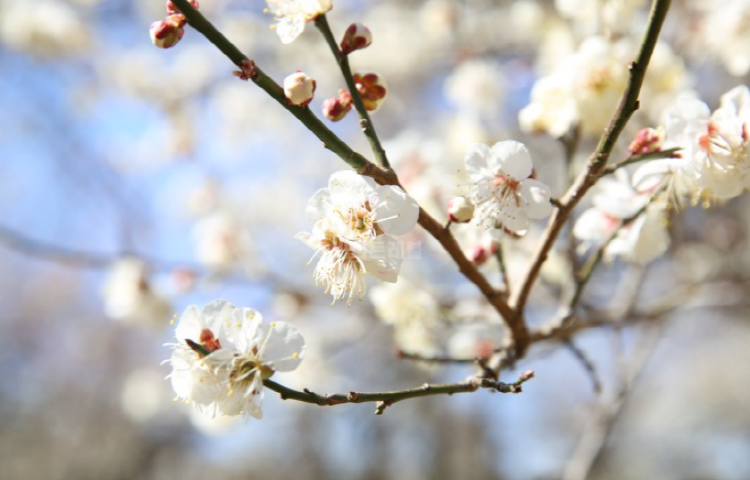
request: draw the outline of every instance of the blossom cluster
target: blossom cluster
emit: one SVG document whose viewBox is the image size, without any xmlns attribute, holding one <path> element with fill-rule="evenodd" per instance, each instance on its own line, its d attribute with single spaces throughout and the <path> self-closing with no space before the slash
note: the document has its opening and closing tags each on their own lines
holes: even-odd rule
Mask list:
<svg viewBox="0 0 750 480">
<path fill-rule="evenodd" d="M 212 417 L 246 415 L 258 418 L 262 417 L 263 382 L 278 371 L 284 372 L 294 370 L 300 363 L 304 355 L 305 347 L 304 341 L 297 328 L 284 322 L 263 323 L 263 315 L 251 308 L 238 308 L 228 302 L 219 300 L 210 303 L 200 310 L 195 306 L 188 307 L 181 316 L 175 332 L 178 342 L 170 345 L 174 350 L 169 361 L 173 369 L 169 377 L 178 399 L 194 404 L 200 411 Z"/>
</svg>

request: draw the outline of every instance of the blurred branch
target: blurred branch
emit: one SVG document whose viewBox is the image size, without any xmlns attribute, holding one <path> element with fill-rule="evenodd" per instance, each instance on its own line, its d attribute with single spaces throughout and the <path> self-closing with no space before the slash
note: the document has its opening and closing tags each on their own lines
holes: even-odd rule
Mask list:
<svg viewBox="0 0 750 480">
<path fill-rule="evenodd" d="M 632 115 L 639 107 L 639 96 L 648 65 L 653 52 L 670 4 L 672 0 L 654 0 L 652 6 L 647 28 L 636 59 L 630 66 L 629 79 L 619 105 L 609 125 L 605 130 L 595 151 L 590 158 L 588 166 L 578 177 L 561 200 L 561 205 L 553 212 L 537 249 L 533 255 L 531 263 L 519 288 L 515 290 L 510 303 L 518 317 L 522 317 L 531 289 L 559 234 L 575 207 L 602 175 L 607 164 L 610 155 L 619 137 Z M 522 343 L 518 347 L 518 352 L 521 356 L 527 346 Z"/>
<path fill-rule="evenodd" d="M 379 139 L 355 82 L 353 76 L 348 59 L 348 55 L 343 53 L 336 42 L 329 25 L 325 14 L 321 14 L 314 20 L 316 27 L 320 30 L 336 59 L 352 97 L 353 102 L 360 118 L 360 124 L 365 135 L 369 142 L 377 162 L 379 166 L 385 169 L 391 169 L 385 152 Z"/>
<path fill-rule="evenodd" d="M 580 363 L 590 378 L 594 390 L 597 394 L 601 393 L 602 387 L 601 381 L 595 366 L 585 353 L 570 339 L 563 340 L 563 345 L 567 348 Z"/>
<path fill-rule="evenodd" d="M 375 415 L 380 415 L 390 406 L 399 401 L 426 396 L 439 395 L 451 395 L 457 393 L 473 392 L 481 388 L 504 393 L 522 393 L 521 385 L 535 376 L 533 371 L 525 371 L 515 382 L 508 384 L 488 378 L 478 377 L 471 377 L 461 382 L 449 384 L 424 384 L 418 387 L 404 390 L 385 392 L 355 392 L 332 394 L 318 394 L 306 389 L 299 391 L 288 388 L 269 379 L 264 380 L 264 386 L 278 393 L 283 400 L 289 399 L 321 406 L 331 406 L 349 403 L 376 403 Z"/>
<path fill-rule="evenodd" d="M 602 400 L 585 429 L 562 475 L 561 480 L 586 480 L 600 458 L 609 437 L 617 421 L 623 412 L 635 384 L 641 376 L 658 343 L 662 333 L 662 329 L 658 327 L 650 330 L 645 339 L 635 342 L 638 350 L 631 357 L 629 377 L 623 378 L 621 386 L 615 398 L 609 401 Z"/>
<path fill-rule="evenodd" d="M 80 268 L 99 269 L 106 269 L 124 257 L 131 256 L 139 259 L 146 263 L 151 270 L 170 273 L 176 270 L 186 270 L 203 276 L 216 274 L 217 273 L 206 269 L 205 266 L 188 262 L 169 261 L 151 258 L 135 252 L 127 252 L 104 254 L 66 248 L 30 238 L 5 226 L 0 225 L 0 243 L 9 249 L 30 257 L 72 266 Z M 225 277 L 223 278 L 242 283 L 253 282 L 254 278 L 244 277 Z M 264 282 L 267 282 L 266 275 L 272 275 L 267 271 L 264 275 Z"/>
</svg>

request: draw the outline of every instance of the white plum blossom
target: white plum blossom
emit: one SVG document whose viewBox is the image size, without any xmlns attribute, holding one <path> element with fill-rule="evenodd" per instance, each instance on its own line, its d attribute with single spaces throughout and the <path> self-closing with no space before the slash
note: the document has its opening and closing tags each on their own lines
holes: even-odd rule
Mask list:
<svg viewBox="0 0 750 480">
<path fill-rule="evenodd" d="M 266 0 L 270 12 L 274 15 L 276 23 L 275 22 L 274 27 L 282 43 L 287 44 L 292 43 L 304 30 L 306 22 L 314 19 L 318 16 L 327 12 L 332 8 L 332 0 Z"/>
<path fill-rule="evenodd" d="M 593 207 L 583 212 L 574 225 L 573 234 L 581 243 L 580 250 L 584 251 L 590 248 L 597 248 L 609 242 L 604 252 L 607 261 L 619 256 L 628 261 L 647 263 L 659 256 L 669 247 L 670 240 L 666 227 L 666 204 L 662 201 L 651 199 L 656 192 L 653 188 L 639 191 L 632 187 L 628 178 L 624 171 L 620 170 L 616 179 L 606 178 L 599 182 L 599 193 L 593 197 Z M 630 220 L 639 214 L 638 218 Z"/>
<path fill-rule="evenodd" d="M 486 118 L 495 118 L 502 112 L 502 103 L 506 97 L 507 81 L 499 65 L 492 61 L 480 59 L 472 59 L 460 64 L 445 81 L 443 89 L 447 98 L 460 110 L 473 114 L 479 114 Z"/>
<path fill-rule="evenodd" d="M 165 317 L 169 315 L 169 305 L 166 299 L 153 288 L 149 279 L 149 269 L 146 263 L 136 257 L 125 257 L 112 264 L 110 268 L 101 290 L 101 297 L 103 302 L 105 314 L 112 319 L 150 326 L 161 326 Z"/>
<path fill-rule="evenodd" d="M 515 234 L 523 234 L 527 231 L 530 219 L 543 219 L 551 213 L 550 190 L 548 186 L 533 178 L 533 166 L 530 154 L 523 144 L 513 141 L 496 142 L 492 147 L 482 144 L 474 144 L 468 148 L 465 157 L 466 170 L 474 184 L 468 194 L 477 207 L 474 216 L 480 225 L 491 231 L 498 229 Z"/>
<path fill-rule="evenodd" d="M 371 179 L 347 170 L 336 172 L 330 177 L 328 188 L 319 189 L 308 202 L 306 209 L 307 217 L 313 225 L 313 234 L 301 233 L 295 236 L 321 255 L 313 275 L 317 284 L 325 287 L 335 300 L 346 298 L 349 304 L 355 296 L 362 297 L 366 290 L 365 273 L 384 281 L 395 282 L 401 267 L 402 257 L 400 245 L 392 235 L 403 235 L 412 230 L 416 224 L 419 214 L 419 206 L 398 186 L 379 186 Z"/>
<path fill-rule="evenodd" d="M 750 91 L 744 86 L 733 89 L 722 97 L 720 108 L 712 113 L 706 104 L 696 99 L 684 99 L 676 103 L 667 114 L 666 126 L 667 136 L 664 148 L 680 147 L 679 157 L 653 161 L 641 166 L 634 176 L 635 184 L 639 187 L 647 182 L 664 184 L 673 203 L 681 207 L 687 197 L 695 204 L 702 203 L 706 207 L 713 201 L 727 200 L 739 195 L 750 186 L 750 139 L 748 133 L 748 121 L 750 117 Z"/>
<path fill-rule="evenodd" d="M 633 52 L 638 48 L 626 37 L 615 41 L 603 36 L 593 36 L 585 39 L 573 54 L 559 58 L 549 75 L 539 78 L 532 89 L 530 103 L 519 112 L 519 124 L 524 131 L 535 133 L 545 132 L 558 138 L 577 125 L 584 135 L 599 135 L 609 122 L 624 91 L 628 76 L 628 66 Z M 671 103 L 677 94 L 684 94 L 691 83 L 691 79 L 681 58 L 675 54 L 669 45 L 660 42 L 656 46 L 649 72 L 644 81 L 641 97 L 642 112 L 656 121 L 660 120 L 665 106 Z"/>
<path fill-rule="evenodd" d="M 263 316 L 254 309 L 236 307 L 227 301 L 219 300 L 210 303 L 200 310 L 195 306 L 188 307 L 181 317 L 176 332 L 178 343 L 170 345 L 174 350 L 169 362 L 173 369 L 169 377 L 178 399 L 194 404 L 200 411 L 212 417 L 245 415 L 262 418 L 263 382 L 277 371 L 292 371 L 299 365 L 304 355 L 305 345 L 302 336 L 295 327 L 284 322 L 263 323 Z"/>
</svg>

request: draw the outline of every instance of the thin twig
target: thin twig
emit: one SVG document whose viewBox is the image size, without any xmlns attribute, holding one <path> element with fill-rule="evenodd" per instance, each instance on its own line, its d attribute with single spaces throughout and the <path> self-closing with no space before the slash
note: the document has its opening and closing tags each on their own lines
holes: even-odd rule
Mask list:
<svg viewBox="0 0 750 480">
<path fill-rule="evenodd" d="M 501 289 L 502 289 L 506 292 L 506 296 L 510 294 L 511 288 L 504 256 L 503 246 L 501 241 L 496 241 L 497 248 L 495 254 L 498 264 L 499 271 L 501 275 L 502 279 Z"/>
<path fill-rule="evenodd" d="M 678 158 L 679 154 L 677 153 L 683 148 L 679 147 L 638 155 L 634 155 L 621 162 L 608 166 L 604 171 L 602 175 L 609 175 L 622 168 L 637 163 L 647 161 L 671 158 Z"/>
<path fill-rule="evenodd" d="M 632 115 L 639 107 L 639 96 L 647 68 L 669 7 L 672 0 L 654 0 L 652 6 L 647 28 L 636 59 L 630 66 L 629 79 L 619 105 L 610 123 L 603 134 L 595 151 L 589 159 L 588 167 L 580 174 L 561 201 L 561 207 L 553 211 L 541 240 L 522 282 L 520 288 L 516 289 L 510 303 L 517 316 L 522 317 L 531 289 L 559 234 L 575 207 L 601 176 L 611 153 L 619 137 Z M 522 355 L 527 345 L 520 344 L 518 353 Z"/>
<path fill-rule="evenodd" d="M 656 347 L 662 332 L 660 328 L 654 328 L 649 333 L 645 341 L 637 341 L 638 350 L 633 356 L 630 367 L 631 375 L 623 380 L 621 387 L 615 398 L 608 402 L 603 400 L 584 431 L 562 475 L 562 480 L 585 480 L 590 474 L 600 457 L 615 425 L 630 398 L 634 385 L 642 375 L 648 362 Z"/>
<path fill-rule="evenodd" d="M 590 378 L 594 391 L 597 394 L 601 393 L 602 388 L 602 384 L 595 366 L 585 353 L 570 339 L 566 339 L 562 343 L 580 363 Z"/>
<path fill-rule="evenodd" d="M 386 153 L 378 137 L 367 110 L 358 90 L 349 64 L 348 55 L 343 53 L 337 44 L 329 25 L 325 14 L 319 16 L 314 20 L 316 27 L 320 30 L 336 59 L 352 97 L 353 102 L 360 118 L 360 124 L 367 139 L 373 151 L 377 163 L 381 168 L 390 169 L 390 165 L 387 158 Z"/>
<path fill-rule="evenodd" d="M 307 389 L 299 391 L 287 387 L 268 379 L 263 381 L 266 387 L 280 394 L 282 400 L 294 400 L 321 406 L 332 406 L 349 403 L 369 403 L 376 402 L 376 414 L 381 415 L 386 408 L 399 401 L 415 398 L 434 395 L 449 395 L 460 393 L 473 392 L 481 388 L 504 393 L 522 393 L 521 385 L 535 376 L 533 371 L 526 371 L 514 382 L 509 384 L 491 379 L 478 377 L 471 377 L 461 382 L 449 384 L 426 384 L 410 389 L 385 392 L 356 392 L 328 394 L 318 394 Z"/>
</svg>

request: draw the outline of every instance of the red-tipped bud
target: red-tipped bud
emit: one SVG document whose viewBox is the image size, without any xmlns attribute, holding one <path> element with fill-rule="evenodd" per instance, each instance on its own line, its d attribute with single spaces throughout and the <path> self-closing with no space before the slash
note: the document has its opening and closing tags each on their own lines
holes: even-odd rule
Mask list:
<svg viewBox="0 0 750 480">
<path fill-rule="evenodd" d="M 372 35 L 370 30 L 362 23 L 357 22 L 351 24 L 347 29 L 341 43 L 341 50 L 345 55 L 357 50 L 364 49 L 372 43 Z"/>
<path fill-rule="evenodd" d="M 534 378 L 535 374 L 533 370 L 527 370 L 522 373 L 518 380 L 520 382 L 524 382 L 529 380 L 532 378 Z"/>
<path fill-rule="evenodd" d="M 166 8 L 167 14 L 171 15 L 172 14 L 180 13 L 180 10 L 175 6 L 171 0 L 167 0 L 165 8 Z M 197 0 L 190 0 L 189 2 L 197 11 L 199 8 L 199 4 Z"/>
<path fill-rule="evenodd" d="M 285 78 L 283 83 L 284 89 L 284 93 L 287 99 L 292 105 L 299 106 L 306 106 L 312 101 L 316 87 L 316 81 L 302 72 L 298 71 Z"/>
<path fill-rule="evenodd" d="M 449 201 L 447 214 L 450 221 L 454 223 L 464 223 L 468 222 L 472 219 L 475 209 L 475 205 L 467 198 L 463 196 L 458 196 Z"/>
<path fill-rule="evenodd" d="M 366 74 L 355 73 L 353 76 L 357 89 L 361 96 L 367 111 L 376 111 L 381 105 L 385 99 L 387 92 L 387 85 L 384 79 L 379 75 L 375 73 L 364 73 Z"/>
<path fill-rule="evenodd" d="M 639 131 L 635 138 L 629 146 L 629 151 L 635 155 L 640 155 L 662 151 L 661 150 L 666 134 L 664 127 L 658 127 L 657 129 L 649 128 L 643 129 Z"/>
<path fill-rule="evenodd" d="M 170 15 L 164 20 L 152 23 L 150 29 L 150 35 L 153 44 L 159 48 L 170 48 L 177 44 L 185 34 L 183 28 L 185 21 L 184 15 L 179 14 Z"/>
<path fill-rule="evenodd" d="M 325 100 L 322 105 L 323 115 L 329 120 L 335 122 L 343 119 L 352 107 L 352 101 L 350 92 L 344 89 L 339 89 L 339 98 L 330 98 Z"/>
</svg>

